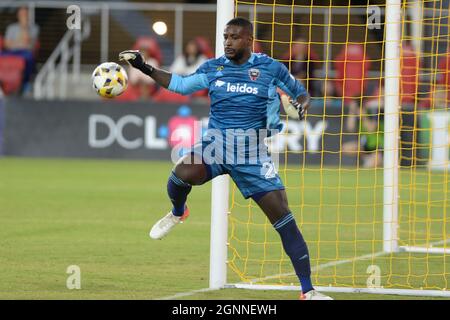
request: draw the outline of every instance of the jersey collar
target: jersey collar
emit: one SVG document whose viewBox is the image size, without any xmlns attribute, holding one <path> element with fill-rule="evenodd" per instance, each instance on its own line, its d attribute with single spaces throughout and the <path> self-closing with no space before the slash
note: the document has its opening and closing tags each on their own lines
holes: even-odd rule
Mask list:
<svg viewBox="0 0 450 320">
<path fill-rule="evenodd" d="M 250 57 L 247 61 L 246 63 L 250 63 L 253 64 L 256 56 L 256 54 L 252 52 Z M 230 61 L 224 54 L 223 56 L 225 59 L 225 63 L 229 63 Z"/>
</svg>

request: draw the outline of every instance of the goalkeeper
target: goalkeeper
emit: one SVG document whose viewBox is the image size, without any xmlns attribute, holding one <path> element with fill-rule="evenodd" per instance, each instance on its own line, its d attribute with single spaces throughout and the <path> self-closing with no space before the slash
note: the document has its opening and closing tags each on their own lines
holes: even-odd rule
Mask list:
<svg viewBox="0 0 450 320">
<path fill-rule="evenodd" d="M 236 18 L 229 21 L 224 30 L 224 56 L 216 59 L 211 59 L 202 64 L 195 73 L 184 77 L 161 70 L 145 63 L 138 51 L 128 50 L 120 53 L 119 59 L 126 61 L 152 78 L 160 85 L 172 91 L 186 95 L 202 89 L 208 89 L 211 101 L 210 115 L 207 133 L 220 131 L 224 136 L 226 131 L 280 129 L 280 101 L 276 88 L 280 88 L 293 99 L 282 104 L 287 114 L 296 119 L 303 119 L 305 112 L 309 106 L 309 97 L 304 87 L 292 76 L 284 65 L 265 55 L 252 53 L 253 27 L 249 21 L 243 18 Z M 222 174 L 229 174 L 245 198 L 252 198 L 260 207 L 281 237 L 284 249 L 291 260 L 302 287 L 300 299 L 325 300 L 332 299 L 314 290 L 311 280 L 310 258 L 307 245 L 290 211 L 285 190 L 280 178 L 269 155 L 260 156 L 255 164 L 229 163 L 228 154 L 226 163 L 213 161 L 205 153 L 213 147 L 219 154 L 223 147 L 222 141 L 214 135 L 214 139 L 202 139 L 191 152 L 183 156 L 174 167 L 168 180 L 167 191 L 173 206 L 172 210 L 155 224 L 149 233 L 152 239 L 161 239 L 175 226 L 187 218 L 189 211 L 185 203 L 193 185 L 201 185 Z M 238 151 L 233 156 L 241 156 Z M 256 146 L 245 145 L 251 149 Z"/>
</svg>

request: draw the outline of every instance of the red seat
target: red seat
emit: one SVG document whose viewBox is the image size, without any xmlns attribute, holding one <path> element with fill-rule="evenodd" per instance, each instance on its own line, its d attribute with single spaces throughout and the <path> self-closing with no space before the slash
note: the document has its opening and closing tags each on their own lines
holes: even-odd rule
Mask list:
<svg viewBox="0 0 450 320">
<path fill-rule="evenodd" d="M 163 61 L 161 49 L 156 39 L 152 37 L 144 36 L 142 36 L 138 38 L 133 46 L 134 51 L 135 50 L 144 49 L 146 50 L 147 57 L 149 57 L 153 58 L 158 61 L 159 65 L 161 65 Z"/>
<path fill-rule="evenodd" d="M 447 92 L 447 103 L 450 103 L 450 51 L 447 51 L 446 55 L 442 57 L 440 61 L 438 66 L 439 70 L 438 73 L 440 73 L 437 83 L 443 85 L 445 89 Z"/>
<path fill-rule="evenodd" d="M 302 40 L 302 44 L 303 42 L 306 46 L 306 55 L 305 59 L 309 62 L 316 63 L 320 61 L 320 57 L 319 56 L 315 51 L 313 47 L 313 46 L 308 43 L 304 42 L 306 40 Z M 284 53 L 281 57 L 281 60 L 286 61 L 293 60 L 297 60 L 296 56 L 296 52 L 292 52 L 296 50 L 290 49 Z M 254 44 L 254 52 L 262 52 L 262 48 L 261 44 L 260 43 L 255 41 Z M 294 48 L 294 46 L 291 42 L 291 48 Z M 257 50 L 261 50 L 261 51 L 257 51 Z"/>
<path fill-rule="evenodd" d="M 342 50 L 335 59 L 336 77 L 335 83 L 337 93 L 346 100 L 356 97 L 361 97 L 364 91 L 370 66 L 370 62 L 364 52 L 364 47 L 360 44 L 349 43 L 344 46 Z"/>
<path fill-rule="evenodd" d="M 432 84 L 428 90 L 428 95 L 420 100 L 419 106 L 425 108 L 430 108 L 434 107 L 433 97 L 436 90 L 443 90 L 446 94 L 446 103 L 448 107 L 450 104 L 450 50 L 443 56 L 442 56 L 438 63 L 437 78 L 436 84 Z"/>
<path fill-rule="evenodd" d="M 420 61 L 411 45 L 407 44 L 402 46 L 401 63 L 401 76 L 400 81 L 401 85 L 400 88 L 401 102 L 406 103 L 413 104 L 415 101 L 418 85 L 418 71 L 420 68 Z"/>
<path fill-rule="evenodd" d="M 444 85 L 450 86 L 450 51 L 446 53 L 446 55 L 441 58 L 438 65 L 439 72 L 438 81 L 439 84 L 446 84 Z"/>
<path fill-rule="evenodd" d="M 438 67 L 440 75 L 438 78 L 438 84 L 440 84 L 444 85 L 447 91 L 447 101 L 450 101 L 450 51 L 448 51 L 445 56 L 442 57 L 438 65 Z"/>
<path fill-rule="evenodd" d="M 214 57 L 214 53 L 212 49 L 209 41 L 207 38 L 200 36 L 199 36 L 195 38 L 195 41 L 201 53 L 209 59 Z"/>
<path fill-rule="evenodd" d="M 120 95 L 115 98 L 115 100 L 120 101 L 137 101 L 143 98 L 142 88 L 141 87 L 137 85 L 133 85 L 130 83 L 128 83 L 128 86 L 126 90 Z M 156 85 L 153 84 L 148 87 L 149 92 L 149 96 L 147 99 L 151 97 L 156 91 L 157 90 Z"/>
<path fill-rule="evenodd" d="M 139 89 L 129 84 L 127 88 L 121 95 L 117 96 L 114 100 L 119 101 L 138 101 L 140 96 Z"/>
<path fill-rule="evenodd" d="M 208 89 L 204 89 L 204 90 L 197 91 L 192 94 L 192 97 L 207 97 L 208 95 Z"/>
<path fill-rule="evenodd" d="M 190 99 L 190 97 L 188 96 L 184 96 L 174 92 L 168 90 L 161 87 L 153 97 L 153 101 L 158 102 L 163 102 L 184 103 L 188 103 Z"/>
<path fill-rule="evenodd" d="M 0 82 L 3 90 L 6 95 L 17 92 L 21 88 L 22 82 L 23 73 L 25 66 L 25 61 L 22 57 L 14 56 L 0 56 Z"/>
</svg>

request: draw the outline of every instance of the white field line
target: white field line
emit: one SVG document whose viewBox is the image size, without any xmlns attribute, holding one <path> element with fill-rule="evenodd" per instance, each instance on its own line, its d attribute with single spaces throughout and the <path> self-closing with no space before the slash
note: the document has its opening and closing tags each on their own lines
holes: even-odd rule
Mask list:
<svg viewBox="0 0 450 320">
<path fill-rule="evenodd" d="M 381 256 L 387 254 L 386 252 L 382 251 L 376 253 L 363 255 L 349 259 L 333 261 L 316 266 L 311 268 L 311 272 L 313 273 L 327 268 L 348 263 L 350 263 L 361 260 L 369 259 Z M 277 278 L 282 277 L 292 276 L 296 274 L 292 271 L 291 273 L 287 273 L 268 276 L 263 278 L 257 278 L 250 280 L 250 283 L 257 283 L 263 281 Z M 246 282 L 241 282 L 244 283 Z"/>
<path fill-rule="evenodd" d="M 432 247 L 439 245 L 445 245 L 450 242 L 450 238 L 448 239 L 442 240 L 429 243 L 429 246 Z M 413 246 L 416 247 L 426 247 L 427 244 L 425 244 L 421 246 Z M 402 246 L 405 247 L 412 247 L 410 246 Z"/>
<path fill-rule="evenodd" d="M 334 261 L 318 265 L 310 269 L 313 273 L 327 268 L 348 263 L 350 263 L 361 260 L 370 259 L 389 254 L 383 251 L 380 251 L 375 253 L 363 255 L 349 259 Z M 218 289 L 203 288 L 186 292 L 178 293 L 174 295 L 161 298 L 156 299 L 158 300 L 173 300 L 178 298 L 190 296 L 199 293 L 213 291 Z M 254 284 L 266 280 L 268 280 L 280 277 L 296 275 L 292 272 L 288 273 L 274 275 L 261 278 L 251 279 L 250 283 Z M 450 238 L 449 239 L 443 240 L 430 243 L 431 246 L 444 244 L 450 242 Z M 245 283 L 244 281 L 240 283 Z"/>
</svg>

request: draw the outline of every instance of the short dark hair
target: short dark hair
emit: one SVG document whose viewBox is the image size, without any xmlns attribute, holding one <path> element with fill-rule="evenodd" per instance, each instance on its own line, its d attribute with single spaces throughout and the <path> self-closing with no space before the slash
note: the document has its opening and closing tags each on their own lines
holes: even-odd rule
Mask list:
<svg viewBox="0 0 450 320">
<path fill-rule="evenodd" d="M 248 30 L 247 31 L 252 35 L 253 33 L 253 26 L 251 22 L 248 19 L 240 17 L 235 17 L 237 18 L 234 18 L 229 21 L 228 20 L 227 26 L 230 25 L 238 26 L 243 28 Z"/>
</svg>

